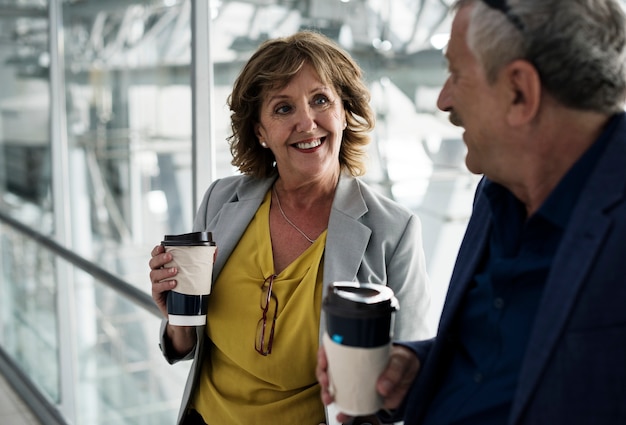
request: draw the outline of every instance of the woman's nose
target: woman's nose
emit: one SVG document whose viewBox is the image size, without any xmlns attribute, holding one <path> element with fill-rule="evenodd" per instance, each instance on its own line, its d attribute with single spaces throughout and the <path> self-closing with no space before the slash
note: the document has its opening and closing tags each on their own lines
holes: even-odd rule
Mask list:
<svg viewBox="0 0 626 425">
<path fill-rule="evenodd" d="M 317 128 L 315 112 L 307 105 L 306 107 L 300 108 L 296 114 L 296 132 L 309 132 Z"/>
</svg>

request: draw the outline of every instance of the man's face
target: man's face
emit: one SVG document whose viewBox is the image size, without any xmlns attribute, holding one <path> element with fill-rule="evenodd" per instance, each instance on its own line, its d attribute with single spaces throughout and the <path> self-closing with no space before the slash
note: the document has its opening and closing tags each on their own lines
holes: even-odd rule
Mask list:
<svg viewBox="0 0 626 425">
<path fill-rule="evenodd" d="M 467 33 L 470 13 L 475 6 L 471 4 L 460 8 L 453 21 L 451 35 L 446 53 L 449 66 L 449 75 L 440 93 L 437 103 L 439 109 L 450 113 L 450 120 L 453 124 L 465 128 L 463 139 L 467 147 L 466 165 L 471 172 L 478 174 L 486 174 L 487 170 L 497 164 L 500 158 L 499 151 L 504 145 L 498 146 L 498 128 L 504 121 L 503 110 L 497 84 L 488 84 L 483 68 L 467 45 Z"/>
</svg>

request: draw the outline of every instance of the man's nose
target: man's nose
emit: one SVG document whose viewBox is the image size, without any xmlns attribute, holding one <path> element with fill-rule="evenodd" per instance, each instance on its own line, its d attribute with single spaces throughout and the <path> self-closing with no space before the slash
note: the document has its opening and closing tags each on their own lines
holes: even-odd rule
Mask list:
<svg viewBox="0 0 626 425">
<path fill-rule="evenodd" d="M 439 94 L 437 101 L 437 107 L 442 111 L 446 112 L 451 110 L 452 108 L 449 85 L 450 77 L 448 77 L 445 82 Z"/>
</svg>

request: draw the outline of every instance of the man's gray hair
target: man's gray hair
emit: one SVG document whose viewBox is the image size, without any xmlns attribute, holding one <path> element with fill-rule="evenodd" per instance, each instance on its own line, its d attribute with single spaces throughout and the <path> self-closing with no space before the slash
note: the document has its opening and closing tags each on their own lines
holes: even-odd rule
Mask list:
<svg viewBox="0 0 626 425">
<path fill-rule="evenodd" d="M 457 0 L 454 9 L 469 3 L 476 3 L 470 19 L 468 34 L 468 45 L 483 66 L 488 80 L 493 82 L 501 68 L 515 59 L 525 59 L 534 65 L 540 76 L 543 86 L 551 95 L 565 106 L 577 109 L 609 113 L 623 111 L 626 92 L 626 16 L 619 0 L 507 0 L 509 17 L 502 11 L 489 6 L 481 0 Z M 523 24 L 523 28 L 518 28 L 512 23 L 516 18 Z"/>
</svg>

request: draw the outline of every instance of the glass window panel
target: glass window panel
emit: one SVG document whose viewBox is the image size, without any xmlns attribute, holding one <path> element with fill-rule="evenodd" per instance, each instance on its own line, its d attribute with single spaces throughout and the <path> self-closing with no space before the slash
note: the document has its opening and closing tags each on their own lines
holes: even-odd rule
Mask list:
<svg viewBox="0 0 626 425">
<path fill-rule="evenodd" d="M 54 402 L 60 402 L 59 340 L 56 302 L 57 286 L 55 279 L 54 259 L 50 252 L 37 242 L 14 231 L 8 225 L 0 225 L 0 267 L 2 283 L 0 287 L 0 345 L 40 389 L 47 396 Z"/>
<path fill-rule="evenodd" d="M 191 54 L 190 1 L 144 1 L 127 2 L 67 2 L 62 6 L 65 37 L 65 75 L 70 156 L 72 230 L 76 245 L 83 247 L 81 254 L 126 279 L 137 282 L 143 289 L 148 290 L 146 267 L 150 250 L 164 235 L 189 231 L 194 212 L 191 198 L 191 155 L 192 109 L 190 66 Z"/>
<path fill-rule="evenodd" d="M 122 424 L 169 425 L 175 422 L 190 362 L 185 362 L 171 366 L 164 359 L 158 346 L 159 318 L 131 302 L 120 293 L 57 257 L 43 245 L 13 230 L 7 225 L 1 225 L 0 247 L 2 282 L 0 289 L 0 344 L 32 381 L 53 404 L 61 405 L 60 379 L 64 372 L 66 377 L 76 375 L 73 384 L 74 399 L 68 404 L 76 407 L 76 425 Z M 60 265 L 71 274 L 62 281 L 72 289 L 71 316 L 73 320 L 72 329 L 59 329 L 57 305 L 58 284 L 55 264 Z M 72 366 L 74 371 L 61 371 L 59 352 L 61 342 L 74 349 Z"/>
<path fill-rule="evenodd" d="M 76 337 L 78 372 L 76 395 L 77 424 L 92 425 L 106 424 L 167 425 L 175 423 L 190 362 L 169 365 L 163 357 L 158 346 L 159 319 L 128 300 L 118 292 L 79 270 L 74 269 L 76 321 Z"/>
<path fill-rule="evenodd" d="M 50 107 L 48 74 L 49 58 L 47 13 L 42 2 L 13 2 L 12 7 L 0 6 L 5 10 L 0 15 L 0 78 L 3 82 L 0 86 L 0 197 L 4 211 L 28 224 L 37 225 L 43 233 L 50 234 L 52 230 L 50 217 L 51 207 L 51 164 L 49 119 Z"/>
</svg>

